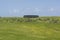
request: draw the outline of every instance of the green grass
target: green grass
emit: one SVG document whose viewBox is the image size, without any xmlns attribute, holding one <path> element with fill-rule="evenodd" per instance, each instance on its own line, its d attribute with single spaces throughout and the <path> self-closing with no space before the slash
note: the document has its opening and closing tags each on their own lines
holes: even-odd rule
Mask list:
<svg viewBox="0 0 60 40">
<path fill-rule="evenodd" d="M 37 22 L 28 22 L 16 23 L 12 23 L 4 22 L 0 22 L 0 40 L 60 40 L 60 24 L 56 24 L 50 23 L 52 24 L 48 23 L 44 23 L 40 22 L 41 23 Z"/>
</svg>

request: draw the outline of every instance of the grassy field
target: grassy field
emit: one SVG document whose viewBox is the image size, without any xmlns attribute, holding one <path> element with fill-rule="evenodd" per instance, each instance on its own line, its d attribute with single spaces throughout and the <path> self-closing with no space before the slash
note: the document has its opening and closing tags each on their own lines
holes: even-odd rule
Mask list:
<svg viewBox="0 0 60 40">
<path fill-rule="evenodd" d="M 60 23 L 55 23 L 57 24 L 52 23 L 48 23 L 40 22 L 24 22 L 14 23 L 4 22 L 0 22 L 0 40 L 60 40 Z"/>
</svg>

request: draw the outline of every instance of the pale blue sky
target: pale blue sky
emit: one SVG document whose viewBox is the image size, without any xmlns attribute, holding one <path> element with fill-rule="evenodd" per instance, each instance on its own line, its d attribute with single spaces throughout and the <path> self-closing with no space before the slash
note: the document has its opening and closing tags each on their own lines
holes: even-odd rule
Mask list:
<svg viewBox="0 0 60 40">
<path fill-rule="evenodd" d="M 35 15 L 46 16 L 60 16 L 60 0 L 0 0 L 0 16 L 18 16 L 29 15 L 27 14 L 31 15 Z"/>
</svg>

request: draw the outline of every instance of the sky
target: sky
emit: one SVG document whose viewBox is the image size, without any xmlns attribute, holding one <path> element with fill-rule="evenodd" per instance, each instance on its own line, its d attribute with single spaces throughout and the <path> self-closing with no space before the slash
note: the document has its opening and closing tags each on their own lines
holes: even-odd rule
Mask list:
<svg viewBox="0 0 60 40">
<path fill-rule="evenodd" d="M 5 16 L 3 17 L 8 16 L 10 17 L 11 16 L 20 16 L 18 17 L 25 15 L 33 15 L 46 16 L 60 16 L 60 0 L 0 0 L 0 16 Z"/>
</svg>

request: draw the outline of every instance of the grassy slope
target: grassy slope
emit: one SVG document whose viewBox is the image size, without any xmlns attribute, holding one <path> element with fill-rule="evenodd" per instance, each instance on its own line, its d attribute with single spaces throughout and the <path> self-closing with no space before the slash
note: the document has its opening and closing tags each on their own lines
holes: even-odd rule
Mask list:
<svg viewBox="0 0 60 40">
<path fill-rule="evenodd" d="M 35 23 L 37 22 L 33 23 L 34 22 L 30 23 L 32 22 L 26 23 L 27 22 L 23 23 L 0 23 L 0 40 L 60 40 L 60 24 L 54 24 L 40 23 Z"/>
</svg>

